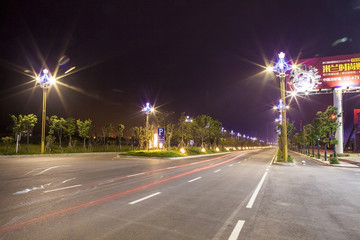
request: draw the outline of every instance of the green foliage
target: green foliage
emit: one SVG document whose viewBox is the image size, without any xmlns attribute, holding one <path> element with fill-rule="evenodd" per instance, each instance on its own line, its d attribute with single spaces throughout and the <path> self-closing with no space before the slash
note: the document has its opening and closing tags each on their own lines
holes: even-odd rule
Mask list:
<svg viewBox="0 0 360 240">
<path fill-rule="evenodd" d="M 277 162 L 284 162 L 283 156 L 283 152 L 279 149 L 277 153 Z M 288 155 L 287 163 L 288 162 L 293 162 L 293 157 L 292 159 L 291 155 Z"/>
<path fill-rule="evenodd" d="M 339 158 L 334 157 L 330 157 L 329 160 L 330 164 L 339 164 L 340 163 L 338 159 Z"/>
<path fill-rule="evenodd" d="M 168 151 L 150 150 L 152 151 L 132 151 L 121 153 L 120 155 L 133 156 L 137 156 L 154 157 L 179 157 L 184 156 L 178 152 Z"/>
<path fill-rule="evenodd" d="M 92 127 L 92 121 L 90 119 L 82 121 L 79 118 L 77 121 L 78 133 L 81 138 L 83 138 L 84 143 L 83 148 L 84 146 L 84 150 L 86 150 L 86 139 L 90 138 L 90 131 Z M 90 148 L 90 144 L 89 142 L 89 146 Z"/>
<path fill-rule="evenodd" d="M 202 148 L 196 147 L 190 147 L 186 148 L 186 150 L 187 151 L 189 155 L 195 155 L 202 154 L 201 149 Z"/>
<path fill-rule="evenodd" d="M 59 118 L 55 115 L 51 116 L 50 119 L 48 117 L 47 119 L 49 126 L 49 134 L 52 135 L 56 134 L 58 136 L 59 140 L 59 144 L 61 151 L 62 149 L 62 137 L 63 133 L 67 127 L 68 122 L 63 118 Z"/>
<path fill-rule="evenodd" d="M 340 125 L 340 124 L 337 119 L 342 115 L 338 114 L 337 113 L 337 107 L 333 106 L 329 106 L 326 110 L 325 112 L 318 111 L 317 115 L 320 121 L 320 135 L 323 142 L 324 143 L 330 143 L 330 140 L 335 138 L 334 136 L 336 131 Z"/>
<path fill-rule="evenodd" d="M 6 153 L 7 153 L 9 149 L 9 145 L 14 142 L 14 138 L 9 136 L 5 136 L 7 137 L 2 137 L 1 139 L 4 145 L 6 145 Z"/>
<path fill-rule="evenodd" d="M 76 126 L 75 123 L 75 119 L 73 118 L 67 118 L 66 121 L 66 123 L 63 130 L 64 130 L 64 135 L 69 138 L 69 145 L 68 143 L 69 148 L 72 148 L 72 137 L 75 133 Z"/>
<path fill-rule="evenodd" d="M 29 151 L 29 143 L 30 133 L 33 128 L 37 122 L 37 116 L 33 114 L 23 115 L 20 114 L 17 118 L 15 115 L 10 115 L 13 120 L 14 124 L 13 131 L 16 135 L 26 134 L 27 138 L 27 151 Z M 18 138 L 17 140 L 17 146 L 18 144 Z"/>
<path fill-rule="evenodd" d="M 123 132 L 125 128 L 126 127 L 122 124 L 118 124 L 117 126 L 116 133 L 117 137 L 118 137 L 119 149 L 121 149 L 121 139 L 123 136 Z"/>
</svg>

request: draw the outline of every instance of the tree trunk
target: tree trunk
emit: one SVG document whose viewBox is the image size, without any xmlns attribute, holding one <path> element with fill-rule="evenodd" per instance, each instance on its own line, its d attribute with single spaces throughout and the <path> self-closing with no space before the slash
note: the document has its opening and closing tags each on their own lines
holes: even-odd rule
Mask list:
<svg viewBox="0 0 360 240">
<path fill-rule="evenodd" d="M 324 156 L 326 162 L 327 160 L 327 143 L 325 143 L 325 151 Z"/>
<path fill-rule="evenodd" d="M 26 131 L 27 133 L 27 152 L 29 152 L 29 131 L 28 127 Z"/>
</svg>

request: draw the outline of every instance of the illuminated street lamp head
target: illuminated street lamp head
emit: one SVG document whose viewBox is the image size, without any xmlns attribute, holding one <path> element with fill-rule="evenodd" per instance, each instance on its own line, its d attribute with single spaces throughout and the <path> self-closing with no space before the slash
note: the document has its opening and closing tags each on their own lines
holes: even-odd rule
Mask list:
<svg viewBox="0 0 360 240">
<path fill-rule="evenodd" d="M 281 74 L 285 74 L 285 72 L 291 69 L 291 66 L 288 65 L 285 60 L 285 53 L 282 52 L 278 54 L 279 58 L 278 62 L 275 65 L 273 69 L 273 71 L 278 72 L 281 76 Z"/>
<path fill-rule="evenodd" d="M 150 105 L 147 101 L 145 108 L 144 106 L 143 110 L 145 113 L 146 114 L 151 114 L 149 113 L 154 112 L 154 108 L 150 106 Z"/>
<path fill-rule="evenodd" d="M 36 78 L 36 79 L 40 85 L 40 87 L 44 88 L 48 88 L 51 85 L 55 83 L 56 83 L 56 79 L 52 77 L 49 76 L 49 72 L 46 68 L 45 70 L 44 68 L 43 73 L 41 76 Z"/>
</svg>

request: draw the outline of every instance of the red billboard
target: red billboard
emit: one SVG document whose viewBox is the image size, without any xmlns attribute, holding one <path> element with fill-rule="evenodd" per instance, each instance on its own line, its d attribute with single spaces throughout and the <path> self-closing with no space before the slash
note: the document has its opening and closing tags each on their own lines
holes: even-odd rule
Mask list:
<svg viewBox="0 0 360 240">
<path fill-rule="evenodd" d="M 343 87 L 360 87 L 360 54 L 353 54 L 351 55 L 343 55 L 327 57 L 303 59 L 299 59 L 296 63 L 296 67 L 291 72 L 288 82 L 288 89 L 292 91 L 315 91 L 321 89 L 327 89 Z"/>
</svg>

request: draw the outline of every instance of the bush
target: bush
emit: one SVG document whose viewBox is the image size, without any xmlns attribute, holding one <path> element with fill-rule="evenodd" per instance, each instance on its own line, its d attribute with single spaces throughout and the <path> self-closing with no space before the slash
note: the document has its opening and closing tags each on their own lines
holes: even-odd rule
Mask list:
<svg viewBox="0 0 360 240">
<path fill-rule="evenodd" d="M 189 155 L 195 155 L 202 154 L 201 149 L 202 148 L 194 147 L 189 147 L 185 150 L 187 151 Z"/>
<path fill-rule="evenodd" d="M 329 160 L 330 164 L 339 164 L 340 163 L 338 159 L 335 157 L 330 157 Z"/>
<path fill-rule="evenodd" d="M 284 162 L 283 158 L 283 154 L 281 150 L 278 150 L 277 157 L 277 162 Z M 289 155 L 288 156 L 288 160 L 287 158 L 288 162 L 293 162 L 293 158 Z"/>
</svg>

